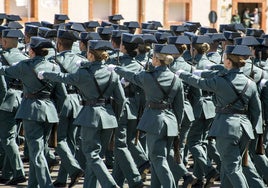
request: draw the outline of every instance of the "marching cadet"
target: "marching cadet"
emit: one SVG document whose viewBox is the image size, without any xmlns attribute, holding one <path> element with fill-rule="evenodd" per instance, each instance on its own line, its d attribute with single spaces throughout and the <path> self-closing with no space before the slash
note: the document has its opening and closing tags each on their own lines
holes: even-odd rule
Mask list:
<svg viewBox="0 0 268 188">
<path fill-rule="evenodd" d="M 260 187 L 264 184 L 260 176 L 265 177 L 265 175 L 267 180 L 267 174 L 266 176 L 265 171 L 268 168 L 267 163 L 268 165 L 268 160 L 263 151 L 262 152 L 258 152 L 256 153 L 255 149 L 257 145 L 258 137 L 250 142 L 248 149 L 251 158 L 254 163 L 250 163 L 248 166 L 243 168 L 243 171 L 248 181 L 249 186 L 252 187 Z M 259 85 L 262 79 L 266 79 L 268 78 L 266 72 L 262 69 L 256 66 L 255 66 L 254 62 L 255 56 L 248 58 L 245 60 L 245 64 L 242 69 L 244 74 L 250 77 L 251 77 L 256 84 Z M 244 36 L 246 37 L 236 38 L 234 40 L 235 44 L 240 45 L 244 45 L 248 46 L 251 51 L 252 55 L 255 55 L 255 48 L 261 44 L 259 42 L 255 37 L 251 36 Z M 257 137 L 256 133 L 254 137 Z M 260 174 L 257 173 L 259 172 Z"/>
<path fill-rule="evenodd" d="M 56 51 L 55 47 L 55 43 L 54 38 L 56 38 L 57 34 L 57 30 L 56 29 L 52 29 L 45 27 L 39 27 L 38 30 L 37 35 L 44 38 L 49 39 L 52 43 L 54 47 L 55 48 L 49 48 L 48 50 L 48 54 L 46 56 L 47 59 L 50 59 L 55 58 Z"/>
<path fill-rule="evenodd" d="M 127 22 L 124 22 L 123 25 L 127 27 L 129 32 L 129 33 L 134 34 L 135 34 L 137 29 L 140 28 L 139 22 L 135 21 L 131 21 Z"/>
<path fill-rule="evenodd" d="M 101 38 L 97 32 L 81 32 L 79 38 L 80 38 L 79 41 L 80 39 L 79 44 L 79 48 L 81 52 L 80 55 L 86 58 L 87 58 L 87 44 L 89 40 L 101 40 Z"/>
<path fill-rule="evenodd" d="M 136 133 L 137 119 L 137 114 L 139 103 L 139 96 L 137 93 L 142 89 L 136 88 L 129 84 L 121 78 L 121 82 L 124 88 L 125 94 L 127 98 L 126 107 L 123 109 L 122 116 L 118 121 L 118 127 L 115 131 L 115 150 L 114 148 L 115 159 L 114 166 L 112 174 L 115 180 L 120 187 L 122 187 L 124 182 L 125 177 L 127 179 L 130 187 L 142 187 L 143 185 L 140 172 L 138 168 L 145 164 L 147 164 L 148 160 L 146 155 L 140 143 L 135 144 Z M 134 57 L 136 54 L 134 50 L 138 47 L 138 43 L 142 42 L 141 38 L 135 35 L 127 33 L 123 33 L 120 48 L 120 52 L 124 54 L 118 59 L 119 64 L 137 72 L 140 71 L 141 67 L 135 60 Z M 141 172 L 142 173 L 146 167 L 142 167 Z"/>
<path fill-rule="evenodd" d="M 123 16 L 120 14 L 113 14 L 115 15 L 108 16 L 109 23 L 110 22 L 114 24 L 118 24 L 119 25 L 121 20 L 124 20 Z"/>
<path fill-rule="evenodd" d="M 22 88 L 22 84 L 20 80 L 14 78 L 5 77 L 5 82 L 7 91 L 2 103 L 0 107 L 0 116 L 1 132 L 0 137 L 2 146 L 5 152 L 4 167 L 3 165 L 2 172 L 1 183 L 15 185 L 26 181 L 24 169 L 22 161 L 19 152 L 18 146 L 15 140 L 18 134 L 17 132 L 20 128 L 20 123 L 15 120 L 15 116 L 21 102 Z M 20 30 L 10 29 L 6 29 L 2 31 L 2 45 L 3 51 L 1 51 L 1 57 L 0 61 L 3 65 L 8 67 L 12 66 L 22 60 L 28 59 L 25 55 L 23 55 L 17 47 L 18 43 L 18 38 L 22 38 L 23 34 Z"/>
<path fill-rule="evenodd" d="M 216 107 L 216 117 L 215 117 L 209 132 L 209 136 L 216 138 L 216 146 L 219 152 L 222 161 L 221 176 L 221 187 L 250 187 L 242 171 L 242 157 L 243 155 L 248 156 L 246 149 L 248 146 L 250 139 L 254 139 L 253 129 L 258 134 L 262 134 L 262 118 L 261 105 L 256 85 L 253 81 L 244 75 L 241 69 L 243 67 L 248 56 L 252 55 L 248 47 L 240 45 L 227 45 L 225 50 L 224 65 L 228 71 L 224 74 L 205 79 L 197 77 L 183 71 L 177 71 L 177 75 L 185 82 L 198 88 L 215 93 Z M 251 162 L 249 157 L 249 161 L 244 161 L 243 165 L 247 165 L 246 162 Z M 261 185 L 257 187 L 265 187 Z M 254 177 L 249 177 L 253 179 Z"/>
<path fill-rule="evenodd" d="M 99 22 L 97 21 L 87 21 L 89 22 L 84 22 L 83 24 L 87 32 L 96 32 L 96 28 L 100 26 Z"/>
<path fill-rule="evenodd" d="M 195 118 L 194 116 L 193 109 L 192 107 L 190 97 L 191 99 L 191 88 L 188 84 L 184 83 L 183 82 L 184 92 L 184 114 L 182 122 L 179 131 L 179 148 L 180 156 L 183 160 L 185 154 L 184 154 L 187 137 L 190 129 Z M 192 72 L 194 68 L 193 66 L 192 66 L 184 60 L 182 56 L 183 52 L 187 49 L 187 45 L 190 45 L 191 43 L 190 39 L 186 36 L 185 36 L 179 35 L 181 36 L 173 36 L 168 38 L 168 44 L 172 44 L 175 45 L 178 51 L 178 54 L 173 55 L 174 61 L 169 65 L 168 66 L 171 71 L 175 73 L 178 70 L 182 69 L 186 71 L 187 72 Z M 196 177 L 190 174 L 183 163 L 182 163 L 177 166 L 171 167 L 175 172 L 177 172 L 177 175 L 174 174 L 175 180 L 178 180 L 177 181 L 182 177 L 184 178 L 184 182 L 182 186 L 184 187 L 188 187 L 188 186 L 196 183 Z M 178 170 L 175 170 L 172 168 L 176 168 Z"/>
<path fill-rule="evenodd" d="M 61 111 L 59 115 L 59 124 L 57 128 L 57 144 L 56 151 L 61 159 L 60 169 L 57 178 L 54 183 L 53 183 L 55 187 L 60 187 L 65 186 L 69 175 L 72 179 L 76 179 L 81 176 L 82 170 L 75 156 L 76 150 L 78 146 L 76 144 L 77 130 L 78 126 L 73 123 L 75 119 L 78 115 L 81 109 L 81 107 L 79 103 L 80 99 L 77 88 L 74 86 L 66 84 L 65 87 L 67 91 L 67 96 L 64 101 Z M 57 64 L 60 66 L 61 72 L 66 73 L 75 73 L 79 68 L 76 64 L 76 62 L 86 61 L 86 58 L 83 57 L 76 54 L 71 51 L 73 43 L 78 37 L 78 33 L 74 31 L 68 30 L 58 30 L 57 35 L 57 43 L 56 43 L 58 54 L 55 59 Z"/>
<path fill-rule="evenodd" d="M 2 103 L 5 95 L 6 95 L 7 91 L 5 79 L 3 75 L 1 75 L 0 90 L 0 103 L 1 101 L 0 105 Z M 5 153 L 3 147 L 1 143 L 1 138 L 0 141 L 0 169 L 2 169 L 4 161 L 5 155 Z M 2 30 L 7 29 L 7 27 L 5 26 L 0 25 L 0 53 L 3 49 L 2 48 Z"/>
<path fill-rule="evenodd" d="M 120 62 L 119 61 L 120 56 L 124 55 L 122 54 L 124 53 L 120 52 L 121 37 L 123 33 L 128 33 L 128 31 L 124 30 L 113 30 L 112 33 L 111 37 L 111 41 L 113 48 L 114 49 L 107 53 L 109 53 L 109 58 L 106 63 L 107 64 L 114 64 L 119 65 Z"/>
<path fill-rule="evenodd" d="M 190 129 L 187 140 L 187 145 L 189 150 L 192 154 L 194 161 L 194 174 L 198 179 L 197 183 L 199 186 L 203 184 L 203 177 L 205 174 L 206 180 L 207 178 L 206 185 L 214 182 L 215 179 L 219 177 L 218 171 L 213 167 L 209 163 L 207 159 L 206 144 L 207 146 L 207 134 L 211 123 L 215 115 L 215 107 L 212 98 L 212 93 L 205 91 L 197 89 L 193 89 L 192 92 L 192 106 L 194 111 L 195 119 L 191 128 Z M 193 62 L 196 69 L 201 70 L 205 69 L 205 67 L 212 64 L 207 58 L 206 53 L 210 49 L 209 43 L 211 43 L 211 39 L 207 36 L 201 36 L 194 35 L 192 38 L 192 42 Z"/>
<path fill-rule="evenodd" d="M 226 39 L 222 33 L 206 33 L 208 34 L 204 34 L 210 37 L 213 42 L 210 45 L 210 50 L 207 52 L 207 56 L 209 60 L 216 64 L 222 64 L 222 52 L 223 54 L 222 50 L 220 54 L 219 49 L 223 47 L 219 44 L 223 43 L 221 42 L 226 40 Z"/>
<path fill-rule="evenodd" d="M 54 17 L 54 24 L 56 25 L 61 24 L 63 24 L 67 21 L 65 20 L 69 20 L 71 19 L 67 16 L 69 15 L 63 14 L 55 14 Z"/>
<path fill-rule="evenodd" d="M 97 180 L 102 185 L 100 186 L 109 188 L 118 187 L 99 154 L 102 149 L 103 141 L 108 136 L 111 134 L 112 129 L 117 127 L 117 123 L 115 114 L 110 103 L 110 97 L 113 97 L 120 109 L 119 112 L 121 112 L 125 101 L 123 89 L 118 78 L 114 73 L 110 73 L 104 63 L 108 56 L 106 50 L 112 49 L 111 42 L 100 40 L 90 40 L 88 46 L 88 55 L 87 55 L 89 62 L 82 67 L 76 72 L 67 74 L 59 74 L 46 72 L 44 73 L 39 73 L 39 78 L 43 78 L 75 85 L 79 88 L 82 98 L 81 104 L 83 107 L 74 123 L 81 126 L 82 145 L 84 154 L 85 154 L 87 160 L 87 164 L 85 173 L 84 188 L 93 188 L 97 187 Z"/>
<path fill-rule="evenodd" d="M 25 24 L 24 39 L 24 47 L 23 52 L 26 54 L 28 54 L 30 39 L 33 36 L 37 36 L 38 30 L 38 26 L 34 25 L 27 24 L 26 26 Z"/>
<path fill-rule="evenodd" d="M 23 84 L 23 98 L 20 106 L 16 114 L 16 119 L 22 120 L 26 139 L 28 144 L 30 159 L 30 168 L 28 186 L 29 188 L 33 187 L 34 188 L 39 186 L 48 188 L 53 186 L 48 167 L 44 154 L 44 149 L 50 134 L 53 123 L 58 123 L 57 111 L 54 104 L 54 100 L 57 102 L 62 103 L 62 99 L 66 97 L 63 88 L 58 84 L 50 82 L 41 82 L 36 75 L 38 71 L 45 70 L 53 70 L 57 68 L 56 66 L 46 61 L 44 57 L 47 53 L 46 48 L 52 47 L 51 42 L 39 37 L 33 37 L 31 40 L 29 54 L 31 59 L 21 61 L 15 65 L 11 66 L 2 66 L 0 70 L 0 74 L 12 78 L 17 78 L 21 80 Z M 21 182 L 24 179 L 20 178 Z"/>
<path fill-rule="evenodd" d="M 137 127 L 138 119 L 141 115 L 139 111 L 143 95 L 142 94 L 143 92 L 141 88 L 131 83 L 124 79 L 125 78 L 120 77 L 124 89 L 125 95 L 127 99 L 126 105 L 126 109 L 124 109 L 125 116 L 121 119 L 119 123 L 122 123 L 127 129 L 127 145 L 140 172 L 143 176 L 144 179 L 147 171 L 148 174 L 148 169 L 150 166 L 149 161 L 145 152 L 143 148 L 139 142 L 135 143 L 137 131 Z M 122 33 L 122 41 L 120 47 L 120 51 L 124 54 L 119 59 L 119 64 L 123 67 L 134 72 L 139 72 L 143 70 L 143 66 L 138 63 L 135 59 L 137 53 L 136 49 L 138 48 L 138 44 L 143 42 L 142 38 L 139 36 L 127 33 Z"/>
<path fill-rule="evenodd" d="M 174 163 L 174 159 L 170 152 L 174 137 L 178 135 L 178 126 L 181 123 L 183 114 L 183 103 L 184 99 L 183 94 L 183 88 L 182 84 L 166 66 L 174 60 L 170 54 L 177 54 L 178 52 L 174 45 L 165 45 L 155 44 L 154 49 L 154 54 L 152 63 L 155 67 L 154 71 L 150 72 L 143 71 L 137 73 L 130 70 L 126 67 L 115 67 L 115 65 L 109 65 L 107 69 L 111 70 L 115 69 L 116 73 L 138 86 L 144 89 L 146 97 L 146 107 L 137 128 L 146 132 L 147 141 L 149 153 L 149 158 L 151 162 L 151 187 L 156 187 L 175 188 L 177 186 L 170 168 L 170 164 Z"/>
</svg>

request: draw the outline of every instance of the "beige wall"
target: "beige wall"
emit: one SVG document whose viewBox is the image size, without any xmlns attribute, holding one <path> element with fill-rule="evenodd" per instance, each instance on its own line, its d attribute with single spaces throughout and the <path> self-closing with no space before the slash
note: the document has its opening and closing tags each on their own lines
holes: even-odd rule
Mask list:
<svg viewBox="0 0 268 188">
<path fill-rule="evenodd" d="M 4 7 L 4 0 L 0 0 L 0 13 L 4 13 L 5 12 Z"/>
<path fill-rule="evenodd" d="M 223 24 L 229 24 L 231 20 L 232 10 L 232 8 L 228 9 L 228 5 L 231 4 L 232 4 L 232 0 L 227 0 L 223 1 L 220 1 L 218 4 L 218 25 Z"/>
<path fill-rule="evenodd" d="M 196 21 L 200 22 L 202 26 L 209 26 L 210 24 L 208 19 L 208 15 L 210 11 L 210 0 L 193 0 L 192 3 L 192 21 Z"/>
<path fill-rule="evenodd" d="M 123 21 L 133 21 L 138 20 L 138 1 L 136 0 L 120 0 L 119 3 L 119 13 L 123 15 L 124 19 Z"/>
<path fill-rule="evenodd" d="M 68 10 L 69 14 L 68 15 L 71 21 L 83 22 L 88 21 L 89 13 L 88 4 L 88 0 L 82 0 L 84 1 L 78 0 L 69 0 Z"/>
<path fill-rule="evenodd" d="M 145 5 L 145 21 L 144 19 L 145 23 L 147 21 L 151 21 L 155 20 L 160 21 L 163 25 L 163 20 L 164 0 L 146 0 Z"/>
<path fill-rule="evenodd" d="M 53 5 L 53 3 L 51 4 L 46 4 L 44 0 L 39 0 L 38 7 L 38 15 L 39 21 L 48 21 L 52 23 L 54 22 L 54 14 L 56 14 L 60 13 L 60 1 L 55 1 Z"/>
<path fill-rule="evenodd" d="M 111 0 L 93 0 L 93 7 L 94 5 L 93 14 L 93 20 L 107 20 L 109 15 L 111 15 L 112 4 Z"/>
</svg>

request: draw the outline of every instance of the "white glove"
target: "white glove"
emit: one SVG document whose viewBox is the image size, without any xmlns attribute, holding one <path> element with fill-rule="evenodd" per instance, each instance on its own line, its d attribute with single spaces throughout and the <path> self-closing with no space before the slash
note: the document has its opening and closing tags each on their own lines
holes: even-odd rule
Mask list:
<svg viewBox="0 0 268 188">
<path fill-rule="evenodd" d="M 111 64 L 110 63 L 107 67 L 107 70 L 111 72 L 115 70 L 114 69 L 118 66 Z"/>
<path fill-rule="evenodd" d="M 79 60 L 75 62 L 76 66 L 79 67 L 80 67 L 82 62 L 83 61 Z"/>
<path fill-rule="evenodd" d="M 211 68 L 214 64 L 207 64 L 206 66 L 205 64 L 205 69 L 210 70 Z"/>
<path fill-rule="evenodd" d="M 129 85 L 129 81 L 128 83 L 124 78 L 125 77 L 121 78 L 121 84 L 125 85 L 123 86 L 126 87 Z"/>
<path fill-rule="evenodd" d="M 37 77 L 41 80 L 45 79 L 44 78 L 43 73 L 44 75 L 44 71 L 40 71 L 40 73 L 39 71 Z"/>
<path fill-rule="evenodd" d="M 176 70 L 176 75 L 179 77 L 181 73 L 186 72 L 184 70 L 180 69 L 177 71 Z"/>
<path fill-rule="evenodd" d="M 197 76 L 201 77 L 201 75 L 203 71 L 204 70 L 199 70 L 197 69 L 193 71 L 192 74 Z"/>
<path fill-rule="evenodd" d="M 264 86 L 265 88 L 265 86 L 267 82 L 267 80 L 266 79 L 262 79 L 259 84 L 261 90 Z"/>
</svg>

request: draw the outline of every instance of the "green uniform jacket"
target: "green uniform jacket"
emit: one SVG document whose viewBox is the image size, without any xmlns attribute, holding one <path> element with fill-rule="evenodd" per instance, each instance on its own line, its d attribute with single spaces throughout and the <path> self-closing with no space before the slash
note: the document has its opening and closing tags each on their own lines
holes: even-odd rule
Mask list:
<svg viewBox="0 0 268 188">
<path fill-rule="evenodd" d="M 193 122 L 191 121 L 195 120 L 195 119 L 192 106 L 189 100 L 187 100 L 189 96 L 190 99 L 191 92 L 193 88 L 192 88 L 187 84 L 184 83 L 184 92 L 186 92 L 188 93 L 185 93 L 184 107 L 185 114 L 186 114 L 189 120 L 189 121 Z M 192 72 L 193 68 L 190 64 L 185 61 L 183 57 L 178 57 L 169 65 L 169 69 L 173 72 L 175 73 L 178 70 L 185 70 L 187 72 Z"/>
<path fill-rule="evenodd" d="M 212 97 L 211 95 L 207 95 L 206 92 L 202 91 L 197 89 L 192 91 L 192 106 L 194 110 L 194 114 L 196 119 L 201 117 L 204 112 L 205 119 L 207 119 L 214 118 L 215 114 L 215 108 Z M 203 70 L 205 69 L 207 65 L 209 65 L 213 64 L 212 62 L 208 60 L 207 56 L 205 54 L 201 55 L 202 54 L 197 54 L 194 59 L 194 62 L 198 64 L 196 64 L 196 69 Z"/>
<path fill-rule="evenodd" d="M 70 51 L 64 51 L 60 53 L 56 56 L 56 62 L 60 65 L 61 71 L 61 72 L 66 73 L 75 73 L 79 68 L 76 64 L 76 62 L 81 61 L 86 61 L 88 60 L 84 57 L 74 53 L 73 52 L 69 50 Z M 74 118 L 76 118 L 79 113 L 81 109 L 81 106 L 79 105 L 80 97 L 77 93 L 72 93 L 73 94 L 68 94 L 64 102 L 64 104 L 61 110 L 60 115 L 60 116 L 67 117 L 71 116 Z M 69 86 L 66 86 L 67 92 L 71 93 L 68 91 Z"/>
<path fill-rule="evenodd" d="M 253 64 L 253 69 L 254 75 L 253 80 L 257 83 L 262 79 L 264 79 L 262 78 L 268 79 L 268 75 L 267 72 L 258 67 L 254 65 Z M 250 76 L 251 74 L 252 62 L 249 58 L 248 60 L 247 58 L 245 66 L 243 67 L 243 71 L 245 75 Z"/>
<path fill-rule="evenodd" d="M 120 108 L 120 112 L 122 111 L 123 105 L 125 101 L 124 93 L 121 84 L 117 75 L 113 73 L 111 83 L 108 82 L 111 74 L 107 69 L 107 67 L 101 62 L 94 62 L 92 63 L 88 63 L 87 67 L 83 67 L 79 69 L 76 73 L 70 74 L 56 73 L 50 72 L 44 73 L 44 77 L 53 81 L 62 82 L 68 84 L 75 85 L 79 90 L 83 100 L 87 101 L 92 100 L 96 100 L 100 95 L 96 86 L 93 78 L 95 77 L 100 88 L 102 92 L 108 83 L 109 85 L 103 97 L 108 98 L 112 96 Z M 99 127 L 100 121 L 103 129 L 113 128 L 117 127 L 117 123 L 115 115 L 113 110 L 111 104 L 108 104 L 104 106 L 91 106 L 87 105 L 83 107 L 78 116 L 73 123 L 75 124 L 88 127 Z"/>
<path fill-rule="evenodd" d="M 262 129 L 262 119 L 261 104 L 258 93 L 256 84 L 252 80 L 247 90 L 243 96 L 242 96 L 247 105 L 248 103 L 248 115 L 236 114 L 229 114 L 217 113 L 215 117 L 212 125 L 209 132 L 209 136 L 220 137 L 230 137 L 237 138 L 240 134 L 240 126 L 242 126 L 250 138 L 254 139 L 253 128 L 257 134 L 261 134 L 263 130 Z M 205 79 L 198 77 L 193 76 L 189 73 L 185 73 L 180 74 L 180 78 L 187 83 L 194 86 L 204 90 L 210 91 L 215 93 L 216 106 L 220 108 L 224 107 L 229 104 L 235 100 L 237 96 L 232 88 L 222 76 L 216 76 L 210 79 Z M 249 79 L 243 74 L 242 70 L 238 69 L 232 69 L 224 76 L 230 80 L 236 89 L 241 92 L 244 88 Z M 239 101 L 234 104 L 232 108 L 237 109 L 241 109 L 245 106 Z"/>
<path fill-rule="evenodd" d="M 138 111 L 141 103 L 141 97 L 143 97 L 143 92 L 141 88 L 131 83 L 126 87 L 124 87 L 125 94 L 127 98 L 126 108 L 127 110 L 127 119 L 137 119 L 138 115 Z M 120 57 L 119 61 L 122 67 L 124 67 L 128 70 L 134 72 L 139 72 L 144 69 L 143 68 L 135 59 L 128 55 L 124 54 L 124 55 Z M 133 96 L 130 97 L 128 96 L 128 93 Z"/>
<path fill-rule="evenodd" d="M 10 87 L 11 83 L 15 82 L 19 84 L 20 81 L 13 78 L 5 77 L 6 86 L 7 88 L 5 98 L 4 98 L 2 103 L 0 106 L 0 110 L 11 112 L 19 107 L 21 100 L 22 91 L 15 89 Z M 28 57 L 21 53 L 21 51 L 17 48 L 10 48 L 12 49 L 5 50 L 1 52 L 1 57 L 2 65 L 9 66 L 13 65 L 13 64 L 23 60 L 28 59 Z"/>
<path fill-rule="evenodd" d="M 29 99 L 23 98 L 20 106 L 18 110 L 16 115 L 16 119 L 23 119 L 35 121 L 46 122 L 53 123 L 58 122 L 58 115 L 57 111 L 55 107 L 55 103 L 60 108 L 66 95 L 66 92 L 62 84 L 50 83 L 51 97 L 53 99 Z M 16 78 L 20 79 L 23 83 L 23 91 L 24 95 L 28 94 L 32 94 L 38 91 L 42 88 L 46 88 L 40 92 L 50 93 L 44 85 L 37 77 L 37 73 L 41 71 L 48 71 L 55 70 L 59 71 L 59 67 L 56 66 L 48 61 L 43 57 L 38 57 L 38 56 L 32 59 L 21 61 L 17 64 L 9 67 L 3 66 L 0 69 L 0 75 L 4 75 L 12 78 Z"/>
<path fill-rule="evenodd" d="M 220 64 L 222 59 L 220 54 L 218 53 L 220 52 L 209 52 L 211 53 L 207 53 L 207 58 L 212 62 L 216 64 Z"/>
<path fill-rule="evenodd" d="M 173 109 L 169 109 L 161 110 L 148 108 L 146 107 L 137 128 L 148 133 L 158 135 L 163 134 L 162 131 L 165 126 L 167 127 L 167 133 L 163 133 L 169 136 L 178 136 L 178 126 L 180 126 L 183 117 L 184 107 L 184 102 L 183 87 L 182 82 L 177 78 L 169 95 L 169 98 Z M 135 73 L 130 71 L 126 68 L 120 67 L 115 68 L 115 71 L 121 76 L 140 87 L 144 90 L 146 98 L 146 102 L 152 102 L 159 103 L 164 97 L 160 89 L 155 82 L 151 74 L 154 74 L 162 88 L 167 92 L 171 85 L 174 75 L 166 66 L 160 66 L 155 68 L 154 72 L 149 72 L 143 71 L 135 74 Z"/>
</svg>

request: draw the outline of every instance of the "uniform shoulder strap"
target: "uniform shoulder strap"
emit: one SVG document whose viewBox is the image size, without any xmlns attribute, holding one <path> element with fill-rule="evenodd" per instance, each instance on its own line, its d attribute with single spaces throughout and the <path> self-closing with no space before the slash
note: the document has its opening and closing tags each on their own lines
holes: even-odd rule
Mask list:
<svg viewBox="0 0 268 188">
<path fill-rule="evenodd" d="M 153 73 L 153 72 L 149 74 L 152 76 L 152 77 L 154 81 L 163 94 L 164 96 L 164 101 L 165 99 L 167 100 L 169 99 L 169 95 L 175 83 L 176 77 L 175 74 L 172 81 L 172 82 L 167 92 L 163 89 L 163 88 L 159 83 L 157 80 L 157 79 Z"/>
</svg>

